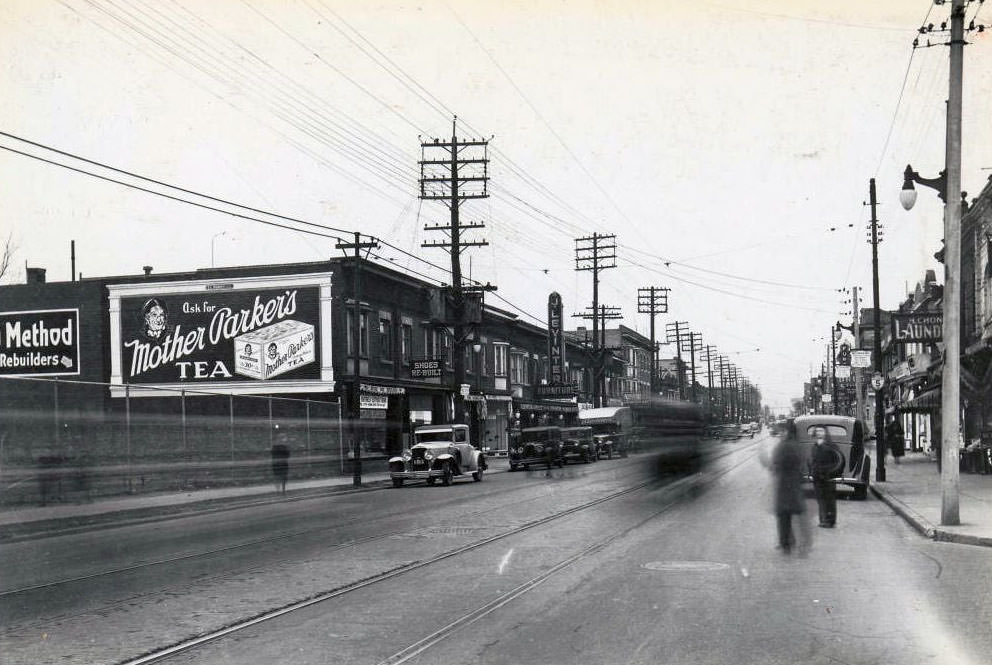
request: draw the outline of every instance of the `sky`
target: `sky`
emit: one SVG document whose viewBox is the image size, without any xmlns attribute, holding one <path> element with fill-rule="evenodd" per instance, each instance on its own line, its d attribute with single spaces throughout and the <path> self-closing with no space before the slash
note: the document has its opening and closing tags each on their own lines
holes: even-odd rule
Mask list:
<svg viewBox="0 0 992 665">
<path fill-rule="evenodd" d="M 334 237 L 354 230 L 386 240 L 376 259 L 445 282 L 448 254 L 420 244 L 440 239 L 422 227 L 448 220 L 445 206 L 418 198 L 420 142 L 450 135 L 455 114 L 459 138 L 489 138 L 489 198 L 462 204 L 461 219 L 486 225 L 465 235 L 490 243 L 463 253 L 464 272 L 499 287 L 486 302 L 542 323 L 549 292 L 561 293 L 567 316 L 591 304 L 591 273 L 575 271 L 575 239 L 597 233 L 616 234 L 617 267 L 601 272 L 600 302 L 621 308 L 624 324 L 647 335 L 649 318 L 636 312 L 638 287 L 668 287 L 669 312 L 655 323 L 685 322 L 761 388 L 766 404 L 785 408 L 826 358 L 825 346 L 835 321 L 850 322 L 849 288 L 860 287 L 863 306 L 871 306 L 871 252 L 866 240 L 869 180 L 875 177 L 884 242 L 880 245 L 881 307 L 893 309 L 929 270 L 943 271 L 933 257 L 942 239 L 942 206 L 934 193 L 922 188 L 916 208 L 906 213 L 897 202 L 906 163 L 928 177 L 943 169 L 948 63 L 946 35 L 934 31 L 913 48 L 917 27 L 948 20 L 949 7 L 922 0 L 834 1 L 781 0 L 447 1 L 267 0 L 3 0 L 0 9 L 0 237 L 17 247 L 8 281 L 24 281 L 24 265 L 47 268 L 49 281 L 70 280 L 69 240 L 76 240 L 77 270 L 86 276 L 193 270 L 200 267 L 322 260 L 339 254 Z M 965 54 L 962 188 L 976 196 L 992 173 L 992 30 L 969 33 Z M 233 207 L 51 152 L 48 148 L 309 225 Z M 225 211 L 194 206 L 40 161 L 38 157 Z M 992 25 L 992 9 L 973 1 L 966 16 Z M 234 216 L 230 212 L 317 233 L 307 234 Z"/>
</svg>

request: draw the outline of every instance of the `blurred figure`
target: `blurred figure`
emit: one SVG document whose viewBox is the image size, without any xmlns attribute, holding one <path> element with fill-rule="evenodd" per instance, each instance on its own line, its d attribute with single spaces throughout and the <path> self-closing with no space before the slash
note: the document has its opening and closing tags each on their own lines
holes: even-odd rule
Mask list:
<svg viewBox="0 0 992 665">
<path fill-rule="evenodd" d="M 783 438 L 777 443 L 770 460 L 771 469 L 774 475 L 774 509 L 777 520 L 779 547 L 784 553 L 789 553 L 797 545 L 800 554 L 804 555 L 812 545 L 812 540 L 808 521 L 805 516 L 805 503 L 801 487 L 803 452 L 799 443 L 794 422 L 790 419 L 786 424 Z M 793 531 L 793 520 L 794 516 L 798 522 L 800 538 L 797 543 Z"/>
<path fill-rule="evenodd" d="M 280 431 L 279 425 L 276 425 L 276 441 L 273 445 L 271 451 L 271 456 L 272 470 L 277 490 L 285 495 L 289 468 L 290 448 L 288 444 L 288 437 L 285 431 Z"/>
<path fill-rule="evenodd" d="M 895 464 L 899 464 L 901 458 L 905 452 L 905 435 L 899 416 L 893 416 L 886 429 L 887 446 L 893 457 Z"/>
<path fill-rule="evenodd" d="M 814 444 L 811 459 L 811 472 L 819 510 L 819 526 L 825 528 L 833 528 L 836 523 L 836 484 L 833 479 L 839 457 L 842 468 L 843 462 L 843 456 L 831 443 L 829 433 L 825 427 L 817 427 L 814 436 Z"/>
</svg>

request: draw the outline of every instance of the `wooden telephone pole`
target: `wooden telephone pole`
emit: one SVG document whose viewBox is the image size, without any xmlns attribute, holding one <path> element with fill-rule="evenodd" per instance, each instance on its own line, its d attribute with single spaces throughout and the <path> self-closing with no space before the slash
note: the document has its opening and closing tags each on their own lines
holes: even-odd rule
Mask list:
<svg viewBox="0 0 992 665">
<path fill-rule="evenodd" d="M 425 231 L 448 233 L 448 240 L 422 243 L 422 247 L 446 249 L 450 254 L 451 262 L 450 313 L 446 310 L 445 321 L 452 326 L 453 338 L 452 352 L 454 412 L 454 423 L 465 423 L 464 397 L 462 391 L 466 373 L 464 348 L 467 337 L 467 300 L 496 287 L 488 285 L 481 287 L 467 287 L 463 284 L 460 258 L 462 250 L 468 247 L 487 246 L 487 241 L 465 241 L 461 237 L 462 230 L 485 228 L 482 222 L 461 223 L 460 218 L 460 205 L 466 200 L 488 198 L 488 140 L 459 140 L 456 135 L 456 117 L 452 123 L 452 135 L 450 141 L 433 140 L 421 143 L 422 150 L 420 188 L 420 199 L 440 201 L 450 209 L 450 224 L 425 225 Z M 437 158 L 428 159 L 436 153 L 441 153 Z M 476 310 L 481 315 L 481 307 Z"/>
<path fill-rule="evenodd" d="M 362 468 L 360 430 L 361 408 L 361 354 L 362 350 L 361 321 L 361 251 L 380 247 L 373 237 L 367 236 L 368 240 L 362 241 L 360 233 L 354 232 L 354 242 L 339 241 L 336 245 L 337 249 L 354 251 L 353 280 L 353 316 L 351 336 L 353 341 L 352 351 L 353 363 L 353 383 L 351 393 L 351 412 L 350 425 L 353 455 L 353 485 L 361 486 Z"/>
</svg>

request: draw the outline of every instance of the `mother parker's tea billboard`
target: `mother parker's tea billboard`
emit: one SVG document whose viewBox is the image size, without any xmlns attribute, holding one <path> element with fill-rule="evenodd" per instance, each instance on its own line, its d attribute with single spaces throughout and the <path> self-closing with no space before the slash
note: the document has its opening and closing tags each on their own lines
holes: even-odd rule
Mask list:
<svg viewBox="0 0 992 665">
<path fill-rule="evenodd" d="M 326 285 L 301 276 L 126 285 L 110 287 L 112 313 L 116 310 L 117 326 L 111 321 L 114 383 L 170 387 L 200 385 L 206 390 L 221 388 L 235 392 L 274 392 L 289 387 L 290 391 L 333 390 L 323 383 L 331 379 L 330 340 L 322 340 L 322 333 L 330 330 L 330 275 L 325 275 Z"/>
</svg>

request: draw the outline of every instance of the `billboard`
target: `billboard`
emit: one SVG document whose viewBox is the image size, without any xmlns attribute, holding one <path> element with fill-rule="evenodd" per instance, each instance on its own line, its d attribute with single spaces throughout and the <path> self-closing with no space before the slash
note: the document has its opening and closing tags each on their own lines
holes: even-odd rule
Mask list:
<svg viewBox="0 0 992 665">
<path fill-rule="evenodd" d="M 260 393 L 332 391 L 330 273 L 319 274 L 109 285 L 111 337 L 112 395 L 124 395 L 122 384 L 127 384 L 129 396 L 161 394 L 160 389 L 200 390 L 239 393 Z"/>
<path fill-rule="evenodd" d="M 79 333 L 79 310 L 74 309 L 61 309 L 0 312 L 0 376 L 76 376 L 80 374 Z"/>
</svg>

